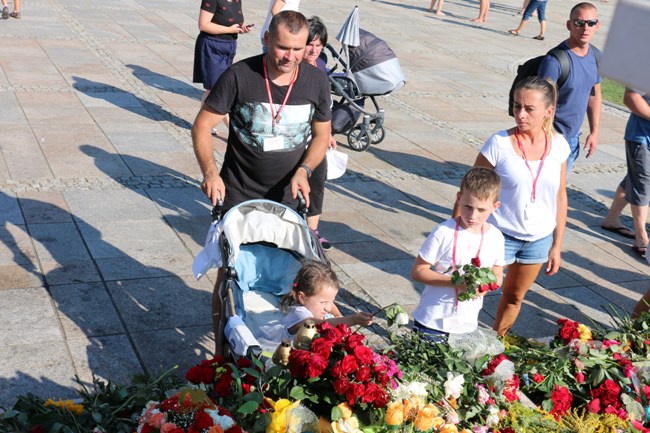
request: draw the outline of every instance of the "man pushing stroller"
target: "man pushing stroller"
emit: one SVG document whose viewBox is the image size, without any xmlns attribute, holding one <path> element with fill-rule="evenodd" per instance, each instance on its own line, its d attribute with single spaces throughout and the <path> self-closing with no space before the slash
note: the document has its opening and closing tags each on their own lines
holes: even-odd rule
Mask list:
<svg viewBox="0 0 650 433">
<path fill-rule="evenodd" d="M 293 11 L 284 11 L 274 16 L 265 40 L 269 53 L 248 58 L 236 63 L 222 75 L 206 99 L 193 124 L 192 135 L 194 150 L 204 178 L 201 187 L 214 206 L 222 199 L 224 212 L 246 200 L 264 198 L 296 207 L 298 190 L 302 192 L 309 207 L 309 187 L 308 178 L 324 157 L 329 141 L 331 115 L 328 79 L 319 70 L 302 62 L 308 35 L 308 21 L 301 13 Z M 211 130 L 227 113 L 231 119 L 227 147 L 221 172 L 217 171 Z M 212 310 L 217 354 L 222 353 L 221 336 L 219 331 L 221 300 L 217 292 L 223 276 L 220 270 L 213 294 Z"/>
</svg>

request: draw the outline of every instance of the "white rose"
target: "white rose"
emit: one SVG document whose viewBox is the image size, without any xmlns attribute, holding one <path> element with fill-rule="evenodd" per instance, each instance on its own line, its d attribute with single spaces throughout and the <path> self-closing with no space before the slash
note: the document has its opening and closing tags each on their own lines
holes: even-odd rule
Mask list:
<svg viewBox="0 0 650 433">
<path fill-rule="evenodd" d="M 454 376 L 452 372 L 447 372 L 447 380 L 444 384 L 445 392 L 445 398 L 450 398 L 458 399 L 462 393 L 464 381 L 464 378 L 462 374 L 457 375 L 459 376 Z"/>
<path fill-rule="evenodd" d="M 404 326 L 408 325 L 409 321 L 409 319 L 408 314 L 404 312 L 401 312 L 396 315 L 395 322 L 398 326 Z"/>
</svg>

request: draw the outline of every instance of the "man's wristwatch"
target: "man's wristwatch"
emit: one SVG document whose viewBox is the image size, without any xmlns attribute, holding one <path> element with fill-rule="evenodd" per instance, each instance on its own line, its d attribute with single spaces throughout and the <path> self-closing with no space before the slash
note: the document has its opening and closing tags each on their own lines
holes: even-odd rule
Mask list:
<svg viewBox="0 0 650 433">
<path fill-rule="evenodd" d="M 299 168 L 303 168 L 306 172 L 308 178 L 310 178 L 312 174 L 312 169 L 307 165 L 303 163 L 299 165 Z"/>
</svg>

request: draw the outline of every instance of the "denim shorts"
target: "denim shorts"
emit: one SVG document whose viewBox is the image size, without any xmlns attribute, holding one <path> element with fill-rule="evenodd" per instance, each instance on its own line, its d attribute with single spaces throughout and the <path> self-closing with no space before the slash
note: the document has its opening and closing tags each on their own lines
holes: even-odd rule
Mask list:
<svg viewBox="0 0 650 433">
<path fill-rule="evenodd" d="M 420 334 L 421 339 L 432 342 L 440 344 L 445 344 L 449 335 L 448 333 L 427 327 L 416 320 L 414 320 L 413 331 Z"/>
<path fill-rule="evenodd" d="M 531 0 L 529 4 L 524 13 L 523 20 L 529 20 L 534 12 L 537 11 L 538 15 L 538 19 L 540 23 L 545 21 L 545 12 L 547 0 L 539 1 L 541 0 Z"/>
<path fill-rule="evenodd" d="M 515 262 L 522 264 L 540 264 L 544 263 L 548 260 L 548 256 L 553 240 L 553 235 L 551 234 L 543 238 L 533 241 L 527 241 L 518 239 L 503 233 L 505 240 L 505 259 L 507 266 Z"/>
</svg>

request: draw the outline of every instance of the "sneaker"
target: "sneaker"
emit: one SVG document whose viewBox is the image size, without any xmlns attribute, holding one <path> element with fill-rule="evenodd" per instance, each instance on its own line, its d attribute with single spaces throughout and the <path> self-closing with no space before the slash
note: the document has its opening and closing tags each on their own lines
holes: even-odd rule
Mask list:
<svg viewBox="0 0 650 433">
<path fill-rule="evenodd" d="M 332 249 L 332 246 L 330 242 L 325 238 L 321 236 L 318 231 L 315 231 L 316 234 L 319 242 L 320 243 L 322 248 L 327 251 L 328 250 Z"/>
<path fill-rule="evenodd" d="M 8 6 L 4 6 L 2 9 L 2 19 L 8 19 L 9 17 L 9 10 Z"/>
<path fill-rule="evenodd" d="M 16 12 L 14 11 L 9 14 L 10 17 L 18 19 L 21 19 L 21 14 L 20 12 Z"/>
</svg>

